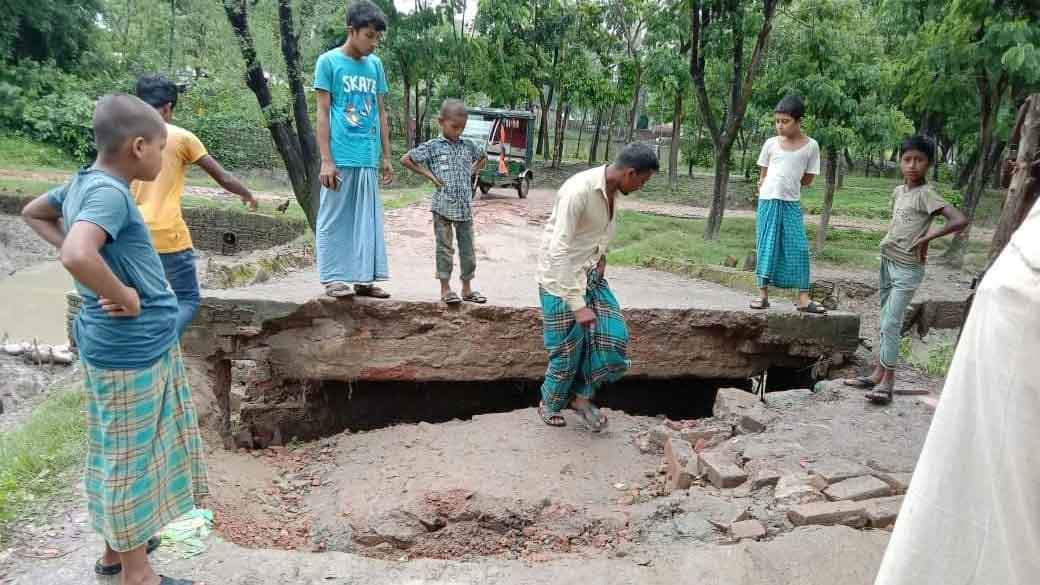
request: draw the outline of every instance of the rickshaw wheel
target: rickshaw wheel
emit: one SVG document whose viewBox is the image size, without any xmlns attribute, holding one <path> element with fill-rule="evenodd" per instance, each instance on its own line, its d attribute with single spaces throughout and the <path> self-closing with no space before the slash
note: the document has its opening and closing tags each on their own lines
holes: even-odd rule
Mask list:
<svg viewBox="0 0 1040 585">
<path fill-rule="evenodd" d="M 526 198 L 528 194 L 530 187 L 530 179 L 527 177 L 523 177 L 518 184 L 517 189 L 518 197 L 522 199 Z"/>
</svg>

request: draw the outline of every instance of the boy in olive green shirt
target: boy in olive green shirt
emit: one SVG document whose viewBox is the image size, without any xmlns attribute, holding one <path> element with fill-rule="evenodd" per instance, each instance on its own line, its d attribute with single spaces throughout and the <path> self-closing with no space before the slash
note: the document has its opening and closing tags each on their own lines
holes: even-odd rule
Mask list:
<svg viewBox="0 0 1040 585">
<path fill-rule="evenodd" d="M 879 404 L 889 404 L 892 399 L 895 380 L 895 369 L 899 354 L 903 316 L 924 276 L 929 241 L 962 230 L 967 224 L 967 218 L 955 207 L 946 202 L 926 180 L 927 175 L 934 158 L 934 146 L 926 137 L 913 136 L 906 139 L 900 147 L 900 163 L 905 182 L 894 190 L 891 226 L 880 245 L 882 256 L 880 275 L 881 321 L 880 328 L 879 359 L 872 375 L 846 380 L 845 385 L 866 389 L 876 389 L 867 394 L 867 399 Z M 945 226 L 931 228 L 932 220 L 938 213 L 946 218 Z"/>
</svg>

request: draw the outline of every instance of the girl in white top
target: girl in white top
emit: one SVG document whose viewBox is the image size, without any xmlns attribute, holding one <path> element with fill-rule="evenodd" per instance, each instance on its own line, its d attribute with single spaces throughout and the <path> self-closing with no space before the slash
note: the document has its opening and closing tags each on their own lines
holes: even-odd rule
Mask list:
<svg viewBox="0 0 1040 585">
<path fill-rule="evenodd" d="M 804 105 L 798 96 L 786 96 L 776 107 L 775 120 L 778 136 L 769 139 L 763 146 L 758 162 L 761 169 L 756 227 L 757 261 L 756 274 L 761 297 L 750 304 L 753 309 L 769 309 L 768 287 L 773 286 L 784 288 L 796 288 L 800 291 L 798 311 L 821 314 L 827 311 L 809 298 L 809 250 L 800 203 L 800 190 L 802 186 L 809 186 L 820 171 L 820 150 L 817 142 L 802 132 L 801 121 L 804 114 Z"/>
</svg>

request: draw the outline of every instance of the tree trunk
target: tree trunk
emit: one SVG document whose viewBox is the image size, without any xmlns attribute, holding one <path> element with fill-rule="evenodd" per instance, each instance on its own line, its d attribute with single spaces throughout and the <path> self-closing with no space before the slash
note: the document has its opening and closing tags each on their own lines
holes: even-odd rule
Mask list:
<svg viewBox="0 0 1040 585">
<path fill-rule="evenodd" d="M 311 196 L 312 188 L 309 180 L 308 163 L 302 156 L 299 139 L 294 131 L 290 120 L 272 115 L 272 96 L 261 64 L 257 56 L 253 39 L 249 27 L 246 0 L 224 0 L 225 13 L 236 37 L 246 65 L 246 83 L 256 98 L 264 117 L 265 122 L 289 176 L 295 197 L 306 215 L 312 230 L 314 229 L 317 210 L 317 198 Z"/>
<path fill-rule="evenodd" d="M 420 108 L 420 94 L 421 80 L 417 79 L 415 82 L 414 90 L 415 112 L 415 120 L 414 141 L 410 146 L 414 148 L 420 143 L 422 134 Z"/>
<path fill-rule="evenodd" d="M 406 148 L 410 148 L 414 147 L 414 136 L 412 128 L 411 110 L 411 99 L 410 95 L 411 89 L 411 81 L 407 75 L 402 75 L 403 97 L 403 114 L 404 120 L 403 133 L 405 137 L 405 142 Z"/>
<path fill-rule="evenodd" d="M 733 145 L 732 140 L 720 146 L 719 153 L 716 160 L 711 208 L 706 223 L 704 236 L 705 240 L 715 240 L 719 238 L 727 194 L 729 178 L 730 156 Z"/>
<path fill-rule="evenodd" d="M 962 168 L 954 185 L 955 189 L 960 190 L 964 188 L 967 184 L 978 163 L 979 153 L 978 149 L 975 149 L 971 154 L 966 164 Z"/>
<path fill-rule="evenodd" d="M 844 188 L 844 184 L 848 169 L 845 157 L 838 154 L 836 190 L 841 190 Z"/>
<path fill-rule="evenodd" d="M 991 245 L 989 256 L 991 262 L 998 256 L 1026 215 L 1035 203 L 1040 192 L 1040 94 L 1033 94 L 1022 107 L 1024 115 L 1016 128 L 1020 133 L 1015 171 Z"/>
<path fill-rule="evenodd" d="M 548 138 L 549 112 L 555 96 L 555 85 L 551 85 L 546 100 L 540 97 L 541 109 L 541 114 L 536 151 L 544 159 L 548 159 Z"/>
<path fill-rule="evenodd" d="M 562 157 L 564 148 L 567 122 L 569 118 L 570 109 L 570 105 L 568 104 L 563 107 L 561 124 L 561 116 L 558 112 L 556 127 L 556 134 L 553 155 L 552 168 L 559 169 L 562 163 Z"/>
<path fill-rule="evenodd" d="M 826 184 L 825 195 L 819 223 L 815 245 L 815 250 L 818 255 L 823 251 L 826 239 L 837 182 L 838 168 L 838 151 L 836 147 L 830 146 L 828 150 L 825 173 L 826 173 Z"/>
<path fill-rule="evenodd" d="M 175 36 L 175 27 L 176 21 L 175 16 L 175 0 L 170 0 L 170 23 L 168 47 L 168 63 L 167 68 L 170 74 L 173 75 L 173 59 L 175 47 L 174 48 Z"/>
<path fill-rule="evenodd" d="M 584 128 L 587 120 L 587 116 L 588 110 L 583 110 L 581 123 L 579 128 L 579 132 L 577 140 L 577 143 L 574 154 L 574 158 L 576 159 L 580 157 L 580 151 Z"/>
<path fill-rule="evenodd" d="M 613 140 L 613 135 L 614 123 L 616 115 L 616 105 L 612 105 L 611 108 L 608 120 L 608 127 L 606 137 L 606 143 L 605 147 L 604 160 L 609 163 L 611 160 L 611 148 Z"/>
<path fill-rule="evenodd" d="M 589 153 L 588 164 L 591 166 L 596 164 L 600 141 L 604 114 L 602 109 L 598 109 L 596 115 L 595 128 Z"/>
<path fill-rule="evenodd" d="M 307 92 L 304 86 L 300 63 L 299 42 L 295 29 L 292 6 L 292 0 L 279 0 L 279 29 L 281 40 L 281 49 L 286 65 L 287 76 L 293 99 L 293 117 L 301 153 L 307 168 L 309 188 L 309 198 L 314 204 L 307 206 L 317 209 L 320 193 L 320 155 L 314 130 L 309 117 L 307 98 Z"/>
<path fill-rule="evenodd" d="M 969 221 L 965 229 L 955 235 L 943 258 L 944 262 L 955 268 L 961 268 L 978 206 L 985 189 L 987 168 L 990 150 L 993 146 L 996 120 L 1006 89 L 1006 78 L 1001 78 L 992 90 L 986 72 L 979 71 L 976 80 L 979 87 L 980 101 L 980 138 L 978 162 L 963 196 L 964 212 Z"/>
<path fill-rule="evenodd" d="M 629 118 L 626 138 L 625 143 L 631 143 L 633 139 L 638 117 L 642 78 L 642 68 L 637 62 L 635 70 L 634 89 L 634 93 L 631 112 Z"/>
<path fill-rule="evenodd" d="M 1002 160 L 1004 151 L 1007 145 L 1006 141 L 997 140 L 992 146 L 987 157 L 986 169 L 984 183 L 988 183 L 993 189 L 1000 189 L 999 181 L 1000 177 L 999 168 L 1000 161 Z"/>
<path fill-rule="evenodd" d="M 678 188 L 678 161 L 679 155 L 682 124 L 683 102 L 683 91 L 677 91 L 675 98 L 672 126 L 672 132 L 669 155 L 669 164 L 668 177 L 670 189 L 674 191 Z"/>
</svg>

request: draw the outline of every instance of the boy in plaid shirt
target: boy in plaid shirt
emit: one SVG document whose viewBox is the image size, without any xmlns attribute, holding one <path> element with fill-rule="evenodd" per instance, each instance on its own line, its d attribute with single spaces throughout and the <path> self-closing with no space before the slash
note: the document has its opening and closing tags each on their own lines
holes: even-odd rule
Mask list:
<svg viewBox="0 0 1040 585">
<path fill-rule="evenodd" d="M 431 208 L 436 236 L 436 276 L 441 282 L 441 300 L 447 304 L 457 304 L 463 301 L 483 304 L 487 299 L 481 293 L 472 289 L 471 284 L 476 268 L 471 204 L 473 172 L 478 172 L 486 161 L 485 153 L 475 143 L 461 138 L 468 116 L 463 102 L 452 98 L 442 103 L 438 120 L 443 135 L 416 147 L 402 157 L 400 162 L 408 169 L 427 178 L 437 186 L 432 198 Z M 453 234 L 458 240 L 462 288 L 461 297 L 451 289 L 450 282 L 454 259 Z"/>
</svg>

